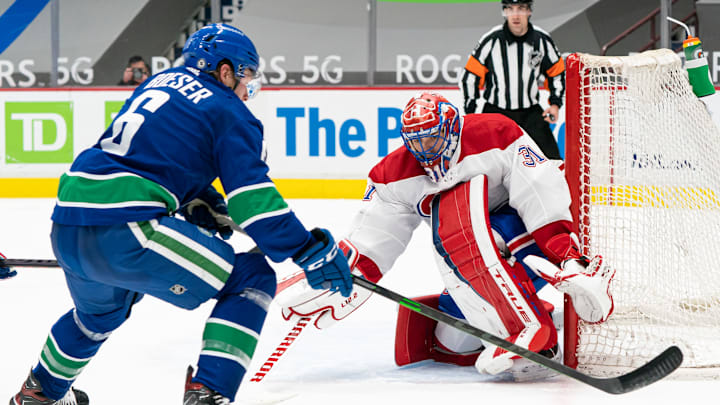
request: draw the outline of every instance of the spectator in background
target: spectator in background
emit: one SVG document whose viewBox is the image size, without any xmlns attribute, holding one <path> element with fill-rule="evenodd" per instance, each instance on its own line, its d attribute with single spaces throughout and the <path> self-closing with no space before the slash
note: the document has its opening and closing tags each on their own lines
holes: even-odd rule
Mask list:
<svg viewBox="0 0 720 405">
<path fill-rule="evenodd" d="M 144 82 L 150 75 L 150 71 L 149 67 L 142 57 L 137 55 L 131 57 L 128 61 L 127 67 L 124 69 L 122 80 L 117 84 L 120 85 L 137 86 Z"/>
<path fill-rule="evenodd" d="M 532 0 L 502 0 L 503 14 L 505 18 L 504 24 L 494 27 L 481 38 L 470 56 L 461 79 L 460 84 L 464 99 L 464 112 L 468 114 L 476 112 L 477 100 L 482 97 L 485 102 L 482 113 L 500 113 L 512 119 L 528 133 L 549 159 L 561 159 L 557 143 L 548 124 L 556 123 L 565 89 L 565 66 L 562 58 L 549 34 L 529 22 L 532 11 Z M 550 107 L 544 110 L 539 104 L 538 77 L 545 76 L 545 86 L 550 92 L 549 102 Z"/>
</svg>

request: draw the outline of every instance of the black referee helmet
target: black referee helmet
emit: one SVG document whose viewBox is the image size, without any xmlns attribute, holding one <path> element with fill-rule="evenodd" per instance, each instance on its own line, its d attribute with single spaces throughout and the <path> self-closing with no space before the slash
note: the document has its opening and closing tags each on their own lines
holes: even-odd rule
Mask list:
<svg viewBox="0 0 720 405">
<path fill-rule="evenodd" d="M 508 5 L 521 4 L 527 4 L 530 6 L 532 6 L 533 0 L 502 0 L 502 5 L 504 6 Z"/>
</svg>

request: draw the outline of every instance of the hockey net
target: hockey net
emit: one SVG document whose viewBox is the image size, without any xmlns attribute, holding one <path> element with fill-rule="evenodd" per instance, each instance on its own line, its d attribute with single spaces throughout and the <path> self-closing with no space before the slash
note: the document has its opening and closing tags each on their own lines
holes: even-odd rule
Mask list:
<svg viewBox="0 0 720 405">
<path fill-rule="evenodd" d="M 720 133 L 703 104 L 693 93 L 679 57 L 669 50 L 658 50 L 627 57 L 602 57 L 583 54 L 569 55 L 567 66 L 566 172 L 573 197 L 572 209 L 583 253 L 589 256 L 600 254 L 617 270 L 611 289 L 615 304 L 614 313 L 606 323 L 598 325 L 584 323 L 575 316 L 570 302 L 566 303 L 565 362 L 592 375 L 609 376 L 641 366 L 670 345 L 678 345 L 684 354 L 683 375 L 717 376 L 720 365 L 720 270 L 714 255 L 720 248 Z"/>
</svg>

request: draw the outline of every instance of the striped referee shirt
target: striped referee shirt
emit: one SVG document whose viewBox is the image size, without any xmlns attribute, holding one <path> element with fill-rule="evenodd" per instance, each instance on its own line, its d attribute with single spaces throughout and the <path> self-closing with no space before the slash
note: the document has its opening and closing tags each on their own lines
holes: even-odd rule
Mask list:
<svg viewBox="0 0 720 405">
<path fill-rule="evenodd" d="M 469 99 L 476 99 L 482 96 L 485 101 L 502 109 L 512 110 L 528 108 L 539 103 L 538 77 L 545 76 L 545 86 L 550 92 L 549 103 L 561 107 L 565 87 L 564 62 L 549 34 L 543 30 L 528 23 L 528 33 L 518 38 L 510 32 L 507 23 L 493 28 L 481 38 L 469 58 L 459 84 L 463 93 L 466 106 Z"/>
</svg>

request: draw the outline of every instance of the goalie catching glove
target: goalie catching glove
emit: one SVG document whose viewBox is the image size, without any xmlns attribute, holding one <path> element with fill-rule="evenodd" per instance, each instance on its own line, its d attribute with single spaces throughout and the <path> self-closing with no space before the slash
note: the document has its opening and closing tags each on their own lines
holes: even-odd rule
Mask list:
<svg viewBox="0 0 720 405">
<path fill-rule="evenodd" d="M 532 255 L 527 256 L 524 261 L 536 274 L 546 280 L 557 289 L 571 297 L 577 315 L 586 322 L 597 323 L 604 322 L 612 314 L 614 307 L 613 299 L 610 290 L 610 284 L 615 274 L 615 269 L 611 268 L 604 263 L 602 256 L 598 255 L 590 259 L 580 255 L 576 241 L 568 234 L 559 234 L 550 239 L 547 244 L 547 249 L 563 259 L 558 266 L 543 258 Z"/>
<path fill-rule="evenodd" d="M 296 320 L 301 317 L 315 316 L 314 326 L 319 329 L 324 329 L 333 325 L 338 321 L 346 317 L 366 301 L 372 293 L 363 288 L 351 289 L 348 296 L 343 296 L 330 290 L 319 291 L 313 288 L 303 272 L 298 272 L 279 282 L 277 295 L 275 300 L 281 307 L 282 315 L 285 320 Z M 337 255 L 341 258 L 346 258 L 349 267 L 355 275 L 362 276 L 361 272 L 355 268 L 358 260 L 357 250 L 346 240 L 341 240 L 337 245 L 345 256 Z"/>
</svg>

